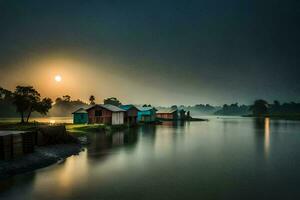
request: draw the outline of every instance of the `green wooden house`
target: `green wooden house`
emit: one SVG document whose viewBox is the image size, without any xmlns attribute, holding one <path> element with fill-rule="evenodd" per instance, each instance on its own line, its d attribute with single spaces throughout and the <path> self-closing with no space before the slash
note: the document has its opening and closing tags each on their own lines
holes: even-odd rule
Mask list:
<svg viewBox="0 0 300 200">
<path fill-rule="evenodd" d="M 88 112 L 83 108 L 81 108 L 72 113 L 73 115 L 73 123 L 76 124 L 84 124 L 88 123 Z"/>
<path fill-rule="evenodd" d="M 146 123 L 155 122 L 156 120 L 156 112 L 157 110 L 153 107 L 137 107 L 139 111 L 138 110 L 138 114 L 137 118 L 138 122 L 142 122 Z"/>
</svg>

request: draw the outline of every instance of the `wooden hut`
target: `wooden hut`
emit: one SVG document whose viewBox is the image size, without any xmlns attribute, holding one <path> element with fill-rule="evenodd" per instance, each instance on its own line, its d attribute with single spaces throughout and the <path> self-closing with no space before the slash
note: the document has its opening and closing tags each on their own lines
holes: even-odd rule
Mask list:
<svg viewBox="0 0 300 200">
<path fill-rule="evenodd" d="M 81 108 L 72 113 L 73 115 L 73 123 L 76 124 L 84 124 L 88 123 L 88 112 L 85 110 L 87 109 Z"/>
<path fill-rule="evenodd" d="M 8 160 L 10 159 L 19 157 L 27 153 L 32 153 L 34 150 L 35 140 L 35 136 L 36 136 L 35 132 L 27 131 L 0 131 L 0 160 Z"/>
<path fill-rule="evenodd" d="M 86 110 L 88 113 L 88 123 L 92 123 L 90 124 L 97 123 L 102 124 L 117 125 L 124 124 L 124 114 L 126 111 L 116 106 L 108 104 L 98 104 L 91 107 Z"/>
<path fill-rule="evenodd" d="M 138 121 L 141 122 L 154 122 L 156 119 L 156 109 L 154 107 L 150 107 L 150 106 L 148 107 L 138 107 L 139 111 L 138 112 Z"/>
<path fill-rule="evenodd" d="M 156 112 L 156 115 L 157 119 L 164 120 L 171 120 L 169 121 L 177 120 L 178 118 L 178 109 L 176 108 L 167 108 L 165 109 L 161 109 Z"/>
<path fill-rule="evenodd" d="M 131 104 L 129 105 L 121 105 L 120 108 L 126 111 L 125 114 L 124 119 L 124 123 L 126 124 L 133 125 L 137 123 L 137 118 L 139 110 L 137 107 Z"/>
</svg>

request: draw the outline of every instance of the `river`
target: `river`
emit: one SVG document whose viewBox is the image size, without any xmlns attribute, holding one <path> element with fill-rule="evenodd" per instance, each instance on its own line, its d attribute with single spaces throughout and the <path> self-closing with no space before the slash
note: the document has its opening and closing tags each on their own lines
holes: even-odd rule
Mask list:
<svg viewBox="0 0 300 200">
<path fill-rule="evenodd" d="M 112 135 L 95 134 L 89 134 L 88 138 L 91 143 L 79 155 L 70 157 L 61 163 L 48 167 L 0 181 L 0 199 L 102 199 L 135 199 L 139 200 L 146 199 L 152 200 L 157 199 L 300 199 L 300 193 L 300 122 L 278 120 L 231 117 L 211 117 L 209 122 L 166 123 L 155 126 L 145 126 L 125 132 L 119 132 Z"/>
</svg>

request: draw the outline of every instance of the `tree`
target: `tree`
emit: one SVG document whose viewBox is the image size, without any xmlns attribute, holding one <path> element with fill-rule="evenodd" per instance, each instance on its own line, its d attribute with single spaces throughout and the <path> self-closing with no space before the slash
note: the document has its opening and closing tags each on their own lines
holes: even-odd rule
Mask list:
<svg viewBox="0 0 300 200">
<path fill-rule="evenodd" d="M 0 88 L 0 100 L 9 100 L 7 101 L 11 100 L 11 99 L 13 95 L 13 93 L 12 92 L 1 87 Z"/>
<path fill-rule="evenodd" d="M 17 86 L 14 93 L 13 94 L 13 103 L 16 107 L 17 112 L 20 113 L 21 117 L 21 123 L 24 123 L 24 116 L 27 112 L 27 115 L 26 122 L 28 122 L 32 112 L 36 111 L 37 112 L 41 114 L 46 114 L 51 107 L 52 105 L 52 100 L 49 98 L 44 98 L 41 102 L 40 98 L 40 94 L 31 86 Z"/>
<path fill-rule="evenodd" d="M 258 99 L 260 100 L 256 100 L 254 103 L 250 108 L 251 111 L 252 109 L 253 115 L 259 116 L 264 115 L 268 113 L 268 108 L 269 106 L 268 102 L 262 99 Z"/>
<path fill-rule="evenodd" d="M 119 106 L 123 104 L 118 100 L 118 99 L 114 97 L 109 97 L 111 98 L 104 99 L 104 104 L 108 104 L 116 106 Z"/>
<path fill-rule="evenodd" d="M 95 105 L 95 99 L 94 95 L 92 95 L 89 97 L 90 105 Z"/>
<path fill-rule="evenodd" d="M 55 104 L 58 104 L 64 100 L 60 97 L 57 97 L 55 100 Z"/>
<path fill-rule="evenodd" d="M 68 95 L 64 95 L 63 97 L 63 101 L 70 102 L 71 101 L 71 97 Z"/>
<path fill-rule="evenodd" d="M 45 115 L 46 115 L 51 108 L 52 107 L 52 103 L 53 103 L 51 99 L 49 98 L 43 98 L 42 101 L 38 102 L 37 103 L 34 108 L 35 108 L 34 110 L 39 113 Z"/>
<path fill-rule="evenodd" d="M 177 105 L 173 105 L 172 104 L 171 109 L 177 109 Z"/>
<path fill-rule="evenodd" d="M 186 114 L 187 119 L 190 119 L 191 118 L 190 113 L 190 111 L 187 111 L 187 116 Z"/>
</svg>

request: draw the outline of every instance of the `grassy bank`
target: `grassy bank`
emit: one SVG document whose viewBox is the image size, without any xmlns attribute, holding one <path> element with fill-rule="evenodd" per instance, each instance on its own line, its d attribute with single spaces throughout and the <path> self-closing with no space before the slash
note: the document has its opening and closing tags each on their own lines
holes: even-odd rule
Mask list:
<svg viewBox="0 0 300 200">
<path fill-rule="evenodd" d="M 25 131 L 29 131 L 36 130 L 37 127 L 43 125 L 47 125 L 44 123 L 40 123 L 34 122 L 26 123 L 10 122 L 0 122 L 0 130 L 10 130 Z"/>
<path fill-rule="evenodd" d="M 125 125 L 113 125 L 95 124 L 66 124 L 66 129 L 70 134 L 75 136 L 78 137 L 86 135 L 88 133 L 112 133 L 116 131 L 119 131 L 124 130 L 129 128 L 129 126 Z"/>
</svg>

